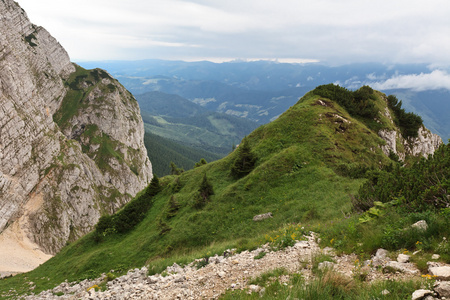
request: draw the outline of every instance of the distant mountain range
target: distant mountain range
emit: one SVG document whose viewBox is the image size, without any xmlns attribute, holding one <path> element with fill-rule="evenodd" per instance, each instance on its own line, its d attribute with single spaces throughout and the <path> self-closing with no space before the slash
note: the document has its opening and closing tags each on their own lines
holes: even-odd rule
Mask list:
<svg viewBox="0 0 450 300">
<path fill-rule="evenodd" d="M 444 141 L 450 138 L 450 122 L 447 115 L 450 110 L 450 91 L 437 84 L 422 85 L 420 79 L 432 72 L 427 64 L 400 65 L 388 65 L 377 63 L 353 64 L 334 67 L 317 63 L 305 64 L 292 64 L 269 61 L 216 63 L 208 62 L 193 62 L 150 60 L 142 61 L 114 61 L 81 63 L 86 67 L 99 66 L 107 70 L 116 77 L 135 95 L 142 94 L 149 91 L 159 91 L 171 94 L 176 94 L 202 106 L 206 109 L 246 118 L 261 124 L 268 123 L 294 104 L 307 92 L 322 84 L 335 83 L 353 90 L 363 85 L 369 85 L 387 94 L 395 94 L 403 103 L 405 108 L 421 115 L 426 125 L 431 131 L 440 135 Z M 408 78 L 409 75 L 414 77 L 405 84 L 396 79 Z M 429 77 L 428 83 L 439 80 Z"/>
</svg>

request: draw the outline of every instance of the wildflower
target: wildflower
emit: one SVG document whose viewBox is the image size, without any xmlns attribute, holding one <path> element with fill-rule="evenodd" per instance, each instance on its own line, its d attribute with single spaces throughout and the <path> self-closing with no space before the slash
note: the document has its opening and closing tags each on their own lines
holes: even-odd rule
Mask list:
<svg viewBox="0 0 450 300">
<path fill-rule="evenodd" d="M 334 238 L 330 240 L 330 244 L 333 244 L 334 240 Z"/>
</svg>

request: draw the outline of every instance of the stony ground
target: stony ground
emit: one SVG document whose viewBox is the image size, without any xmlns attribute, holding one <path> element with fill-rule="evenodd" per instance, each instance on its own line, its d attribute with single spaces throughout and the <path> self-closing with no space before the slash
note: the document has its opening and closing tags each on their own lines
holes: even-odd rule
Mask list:
<svg viewBox="0 0 450 300">
<path fill-rule="evenodd" d="M 421 276 L 414 264 L 408 262 L 408 256 L 401 255 L 395 260 L 391 260 L 387 255 L 387 251 L 380 249 L 370 261 L 358 262 L 356 255 L 336 256 L 331 248 L 320 249 L 313 233 L 304 240 L 297 242 L 294 246 L 278 251 L 272 251 L 267 244 L 253 251 L 245 251 L 235 255 L 232 250 L 228 250 L 221 256 L 210 257 L 207 265 L 197 270 L 197 266 L 203 260 L 197 260 L 186 266 L 181 267 L 176 264 L 167 268 L 162 274 L 147 276 L 147 267 L 131 270 L 125 275 L 107 282 L 107 291 L 96 291 L 93 287 L 106 281 L 106 276 L 93 280 L 88 280 L 78 283 L 63 283 L 52 290 L 45 291 L 39 294 L 24 297 L 28 300 L 43 299 L 215 299 L 229 289 L 246 289 L 250 292 L 264 293 L 263 288 L 249 284 L 250 280 L 276 268 L 285 268 L 289 274 L 300 273 L 307 280 L 314 276 L 311 270 L 312 257 L 322 254 L 328 254 L 335 262 L 324 262 L 319 264 L 319 268 L 330 267 L 348 276 L 364 273 L 368 282 L 380 279 L 393 279 L 397 280 Z M 450 267 L 439 263 L 430 263 L 430 269 L 434 267 L 448 274 L 441 278 L 445 284 L 450 285 Z M 446 299 L 437 297 L 436 291 L 418 291 L 420 297 L 415 299 Z M 392 272 L 384 273 L 380 270 L 387 265 Z M 266 253 L 261 259 L 254 259 L 261 251 Z M 280 281 L 288 281 L 290 276 L 281 276 Z"/>
</svg>

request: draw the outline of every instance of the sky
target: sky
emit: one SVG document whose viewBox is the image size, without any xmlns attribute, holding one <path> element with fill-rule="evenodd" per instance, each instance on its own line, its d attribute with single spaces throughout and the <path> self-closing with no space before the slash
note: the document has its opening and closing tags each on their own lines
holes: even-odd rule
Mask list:
<svg viewBox="0 0 450 300">
<path fill-rule="evenodd" d="M 446 0 L 307 0 L 126 0 L 80 0 L 76 1 L 60 0 L 17 0 L 34 24 L 45 27 L 65 48 L 73 61 L 161 59 L 193 61 L 206 60 L 217 62 L 233 60 L 252 60 L 265 59 L 283 62 L 321 62 L 333 65 L 363 62 L 398 63 L 426 63 L 436 67 L 450 65 L 450 2 Z"/>
</svg>

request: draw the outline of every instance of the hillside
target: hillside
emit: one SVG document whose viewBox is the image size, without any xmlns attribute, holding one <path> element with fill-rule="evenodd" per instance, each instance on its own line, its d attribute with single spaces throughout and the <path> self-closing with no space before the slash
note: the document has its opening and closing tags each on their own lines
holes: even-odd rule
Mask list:
<svg viewBox="0 0 450 300">
<path fill-rule="evenodd" d="M 112 270 L 126 270 L 148 264 L 150 275 L 159 272 L 174 262 L 185 263 L 196 257 L 223 252 L 226 248 L 250 249 L 263 243 L 273 241 L 280 246 L 292 239 L 291 234 L 302 235 L 302 228 L 286 229 L 287 224 L 301 224 L 305 227 L 321 231 L 331 227 L 322 228 L 320 224 L 336 221 L 352 214 L 352 198 L 348 195 L 356 195 L 364 179 L 367 170 L 384 168 L 397 161 L 398 156 L 405 155 L 408 162 L 413 153 L 420 155 L 431 153 L 440 145 L 424 127 L 417 131 L 418 137 L 403 138 L 395 124 L 398 114 L 390 109 L 385 95 L 366 87 L 354 93 L 332 85 L 320 87 L 309 93 L 276 120 L 260 127 L 249 135 L 237 150 L 221 160 L 204 165 L 176 176 L 166 176 L 160 180 L 162 191 L 155 180 L 151 185 L 122 210 L 112 217 L 104 217 L 97 230 L 65 248 L 55 257 L 26 276 L 37 284 L 36 292 L 48 288 L 65 279 L 70 281 L 97 277 L 100 273 Z M 394 143 L 395 147 L 381 138 L 377 132 L 396 132 Z M 353 109 L 352 115 L 338 103 L 346 106 L 345 99 L 357 102 L 359 109 Z M 260 222 L 253 222 L 254 215 L 272 212 L 273 217 Z M 334 101 L 320 95 L 325 92 L 340 96 Z M 387 156 L 382 149 L 390 146 L 397 156 Z M 8 282 L 18 285 L 23 277 L 17 276 Z M 0 282 L 0 289 L 4 289 L 4 282 Z M 369 116 L 375 111 L 375 120 Z M 417 154 L 418 149 L 427 152 Z"/>
</svg>

